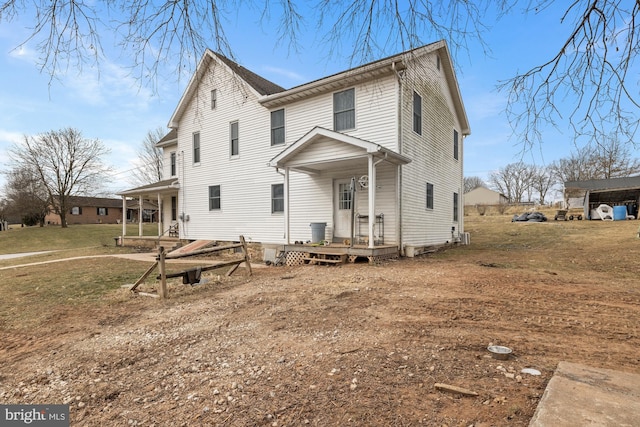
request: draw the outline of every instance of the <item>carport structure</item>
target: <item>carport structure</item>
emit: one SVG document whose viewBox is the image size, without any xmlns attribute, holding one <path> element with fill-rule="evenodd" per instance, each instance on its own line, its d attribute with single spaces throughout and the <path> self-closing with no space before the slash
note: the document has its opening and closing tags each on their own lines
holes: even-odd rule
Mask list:
<svg viewBox="0 0 640 427">
<path fill-rule="evenodd" d="M 564 197 L 565 201 L 571 198 L 583 198 L 584 214 L 586 218 L 590 218 L 590 212 L 602 204 L 613 206 L 626 206 L 628 214 L 638 218 L 638 207 L 640 203 L 640 176 L 631 177 L 578 181 L 568 181 L 564 183 Z"/>
</svg>

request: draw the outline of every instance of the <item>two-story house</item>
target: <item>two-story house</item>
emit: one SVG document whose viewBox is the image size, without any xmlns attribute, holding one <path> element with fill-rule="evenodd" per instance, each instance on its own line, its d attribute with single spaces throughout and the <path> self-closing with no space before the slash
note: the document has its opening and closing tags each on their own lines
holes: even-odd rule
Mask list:
<svg viewBox="0 0 640 427">
<path fill-rule="evenodd" d="M 333 246 L 373 250 L 385 248 L 386 252 L 412 256 L 431 246 L 459 241 L 464 230 L 462 202 L 464 137 L 471 132 L 446 42 L 441 41 L 285 90 L 215 52 L 206 51 L 169 122 L 170 133 L 157 144 L 165 153 L 165 181 L 121 193 L 122 197 L 156 198 L 162 208 L 163 230 L 175 223 L 181 239 L 233 241 L 240 235 L 271 248 L 275 244 L 293 251 L 296 244 L 323 241 Z"/>
</svg>

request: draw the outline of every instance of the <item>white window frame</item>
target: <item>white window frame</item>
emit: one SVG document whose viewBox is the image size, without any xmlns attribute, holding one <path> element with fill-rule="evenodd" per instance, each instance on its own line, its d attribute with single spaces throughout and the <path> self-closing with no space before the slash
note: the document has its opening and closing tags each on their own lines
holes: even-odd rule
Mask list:
<svg viewBox="0 0 640 427">
<path fill-rule="evenodd" d="M 338 92 L 333 93 L 333 125 L 334 131 L 339 131 L 352 130 L 356 128 L 356 99 L 355 88 L 351 88 Z M 353 105 L 347 108 L 338 109 L 337 104 L 337 98 L 347 94 L 351 92 L 351 100 Z M 352 118 L 353 126 L 347 126 L 339 125 L 338 117 L 342 117 L 342 115 L 348 113 Z"/>
</svg>

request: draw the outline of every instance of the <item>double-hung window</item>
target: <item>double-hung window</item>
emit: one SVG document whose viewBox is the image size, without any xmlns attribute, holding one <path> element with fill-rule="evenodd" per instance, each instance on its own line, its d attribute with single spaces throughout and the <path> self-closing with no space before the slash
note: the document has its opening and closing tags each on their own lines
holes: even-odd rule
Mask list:
<svg viewBox="0 0 640 427">
<path fill-rule="evenodd" d="M 199 132 L 195 132 L 194 134 L 193 132 L 193 163 L 200 163 L 200 134 Z"/>
<path fill-rule="evenodd" d="M 284 212 L 284 184 L 273 184 L 271 187 L 271 209 L 272 213 L 280 212 Z"/>
<path fill-rule="evenodd" d="M 173 177 L 177 175 L 176 160 L 176 152 L 171 152 L 170 155 L 170 176 Z"/>
<path fill-rule="evenodd" d="M 454 130 L 453 139 L 453 155 L 455 160 L 458 160 L 459 146 L 459 135 L 457 130 Z"/>
<path fill-rule="evenodd" d="M 230 156 L 239 156 L 239 126 L 238 121 L 230 123 Z"/>
<path fill-rule="evenodd" d="M 339 131 L 351 129 L 355 129 L 355 90 L 352 88 L 340 92 L 334 93 L 333 98 L 334 120 L 334 130 Z"/>
<path fill-rule="evenodd" d="M 458 221 L 458 198 L 459 200 L 458 193 L 453 192 L 453 221 L 456 222 Z"/>
<path fill-rule="evenodd" d="M 220 185 L 215 185 L 213 186 L 209 186 L 209 211 L 216 210 L 221 210 L 221 196 Z"/>
<path fill-rule="evenodd" d="M 434 207 L 434 187 L 432 183 L 427 183 L 426 186 L 426 208 L 429 209 L 433 209 Z"/>
<path fill-rule="evenodd" d="M 217 105 L 217 91 L 218 90 L 215 89 L 211 90 L 211 108 L 212 110 L 216 109 Z"/>
<path fill-rule="evenodd" d="M 276 111 L 271 112 L 271 146 L 284 144 L 285 140 L 285 131 L 284 112 L 284 108 Z"/>
<path fill-rule="evenodd" d="M 100 216 L 107 216 L 108 214 L 108 208 L 104 207 L 98 207 L 97 210 L 97 215 Z"/>
<path fill-rule="evenodd" d="M 415 92 L 413 94 L 413 131 L 422 136 L 422 99 L 420 95 Z"/>
</svg>

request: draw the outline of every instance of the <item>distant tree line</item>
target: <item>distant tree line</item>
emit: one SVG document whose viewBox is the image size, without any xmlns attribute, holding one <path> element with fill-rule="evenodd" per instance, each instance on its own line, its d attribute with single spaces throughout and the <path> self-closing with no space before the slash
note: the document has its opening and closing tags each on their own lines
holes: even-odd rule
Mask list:
<svg viewBox="0 0 640 427">
<path fill-rule="evenodd" d="M 112 170 L 101 159 L 110 152 L 100 139 L 86 139 L 79 130 L 72 128 L 64 128 L 45 132 L 34 136 L 24 135 L 22 142 L 12 145 L 9 153 L 12 167 L 4 172 L 6 179 L 4 194 L 0 199 L 0 221 L 6 221 L 28 225 L 44 225 L 46 216 L 50 213 L 55 213 L 60 216 L 62 228 L 67 226 L 66 217 L 70 210 L 69 201 L 70 196 L 88 196 L 100 194 L 109 180 Z M 166 133 L 161 127 L 148 131 L 137 152 L 136 167 L 128 172 L 129 180 L 135 185 L 147 185 L 162 180 L 162 149 L 156 145 Z"/>
<path fill-rule="evenodd" d="M 621 143 L 614 139 L 610 139 L 601 144 L 589 145 L 575 151 L 568 157 L 559 159 L 547 166 L 538 166 L 521 162 L 511 163 L 489 174 L 487 184 L 481 178 L 473 176 L 464 178 L 464 189 L 465 193 L 479 187 L 490 188 L 503 194 L 511 203 L 538 202 L 544 205 L 551 191 L 565 182 L 616 178 L 634 176 L 640 174 L 640 161 L 632 157 L 627 145 Z"/>
</svg>

